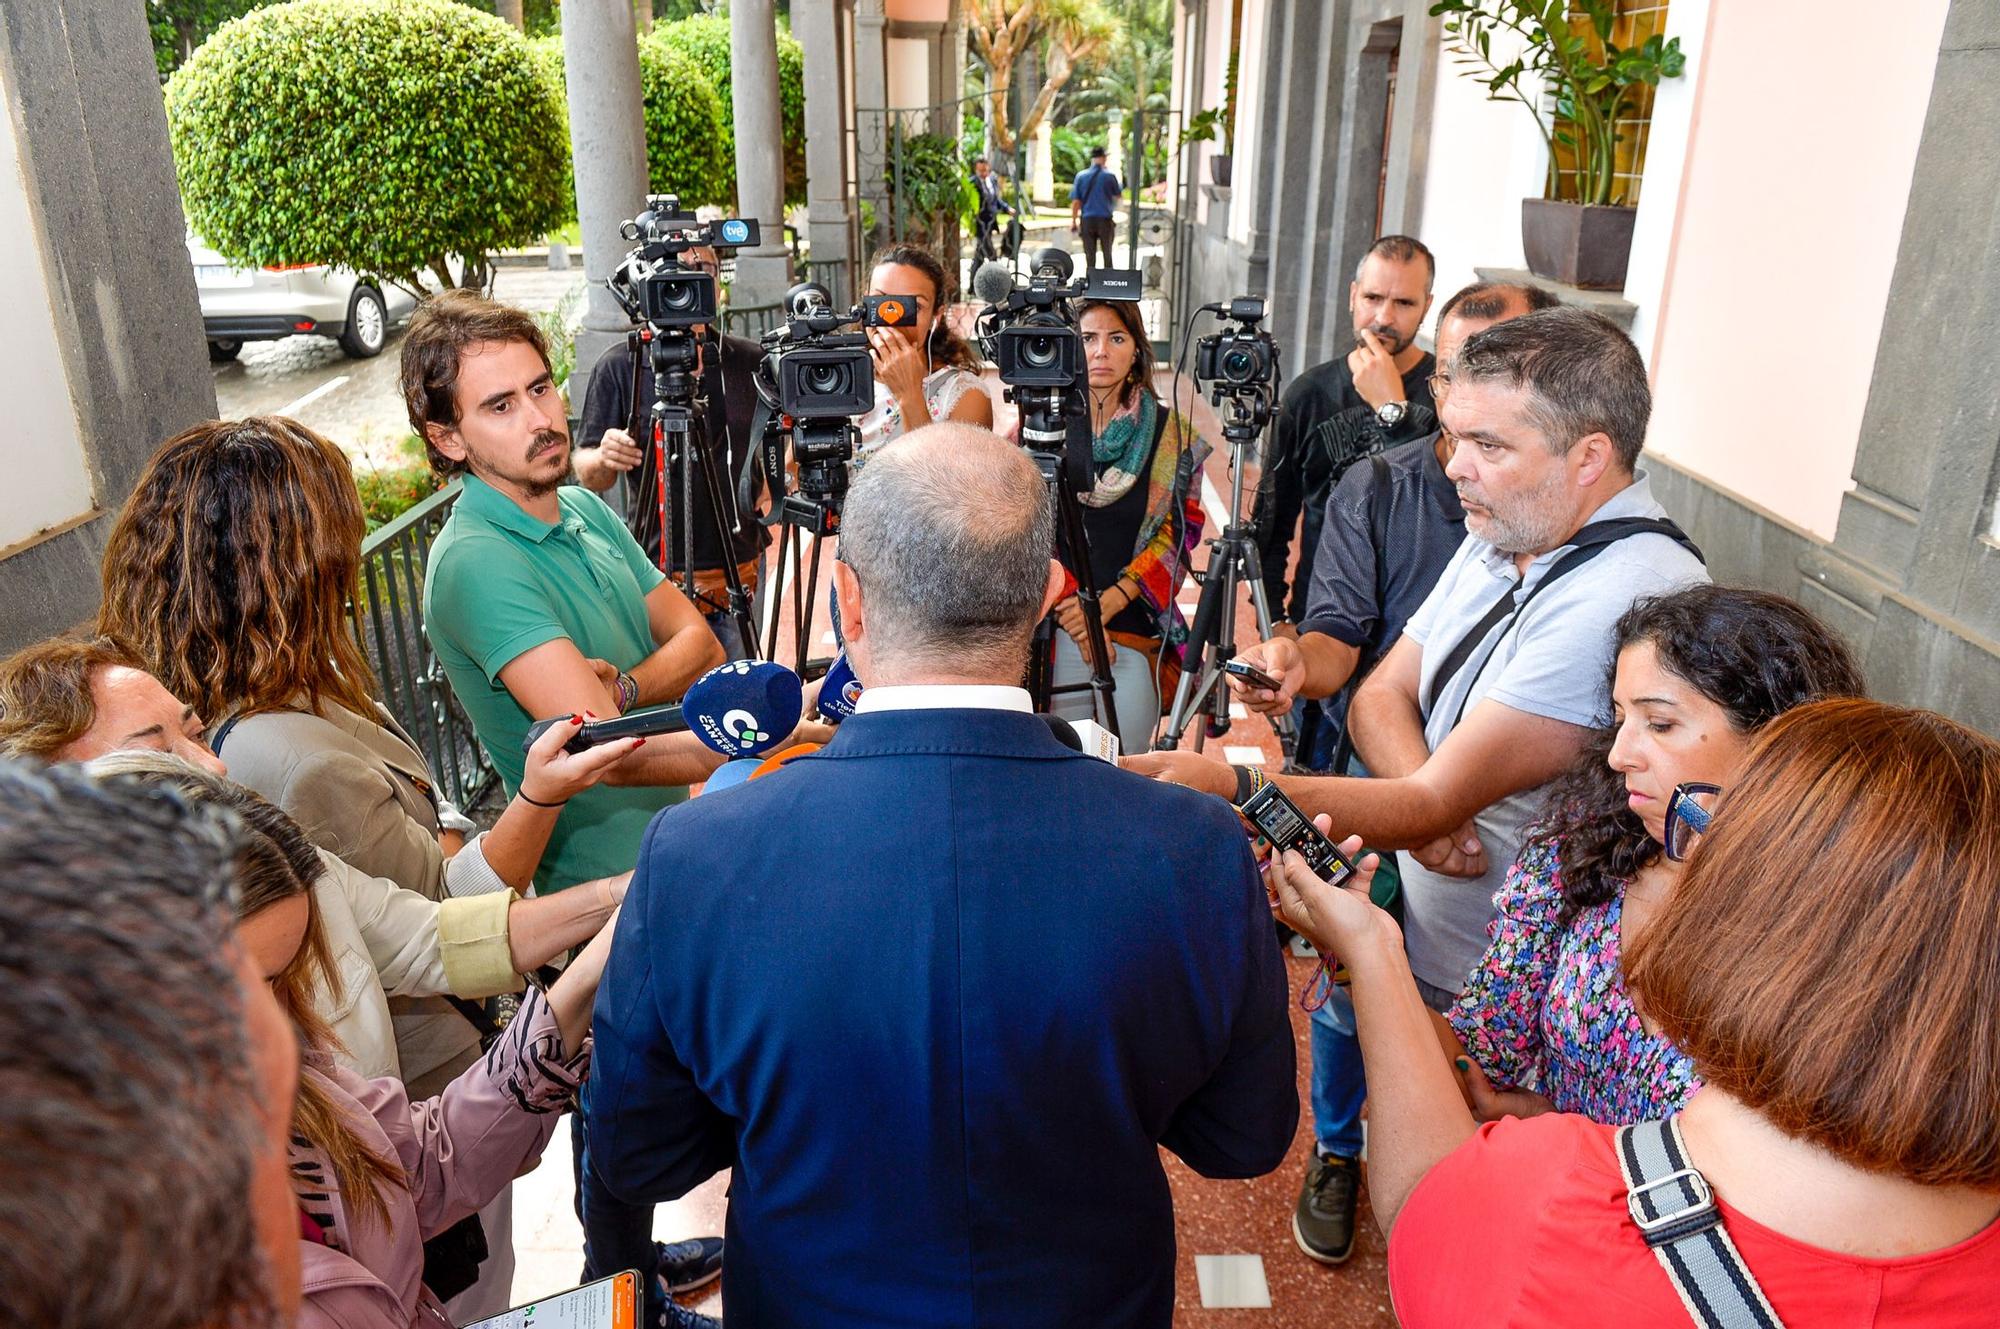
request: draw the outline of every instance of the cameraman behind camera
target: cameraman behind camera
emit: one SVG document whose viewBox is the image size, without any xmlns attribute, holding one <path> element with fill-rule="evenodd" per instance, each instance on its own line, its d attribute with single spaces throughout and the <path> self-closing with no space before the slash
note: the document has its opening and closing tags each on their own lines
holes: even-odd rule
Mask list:
<svg viewBox="0 0 2000 1329">
<path fill-rule="evenodd" d="M 648 434 L 650 407 L 655 394 L 653 367 L 641 356 L 638 420 L 632 419 L 633 365 L 629 347 L 615 346 L 601 357 L 591 373 L 583 404 L 574 464 L 579 483 L 602 495 L 609 492 L 623 476 L 623 518 L 642 550 L 672 576 L 682 572 L 681 522 L 688 521 L 678 475 L 669 486 L 670 548 L 662 561 L 658 498 L 658 452 Z M 763 352 L 755 341 L 724 334 L 704 341 L 698 391 L 708 400 L 705 417 L 706 455 L 715 464 L 727 458 L 726 490 L 736 494 L 758 444 L 752 427 L 757 401 L 753 379 Z M 724 559 L 734 563 L 746 589 L 755 594 L 769 537 L 753 512 L 741 512 L 735 531 L 722 533 L 697 475 L 692 516 L 696 604 L 731 659 L 743 659 L 748 651 L 727 611 Z M 716 277 L 719 267 L 715 249 L 705 246 L 687 249 L 681 262 Z"/>
</svg>

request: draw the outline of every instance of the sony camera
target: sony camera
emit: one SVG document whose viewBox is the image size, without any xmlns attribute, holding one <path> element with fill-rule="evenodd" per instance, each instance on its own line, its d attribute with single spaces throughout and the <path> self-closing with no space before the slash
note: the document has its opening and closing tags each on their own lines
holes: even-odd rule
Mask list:
<svg viewBox="0 0 2000 1329">
<path fill-rule="evenodd" d="M 621 225 L 621 233 L 636 244 L 609 279 L 609 287 L 630 316 L 660 330 L 683 330 L 716 323 L 719 310 L 716 280 L 710 272 L 684 264 L 681 256 L 690 248 L 713 247 L 721 260 L 731 257 L 738 248 L 756 246 L 760 238 L 758 223 L 753 219 L 731 218 L 704 223 L 693 213 L 681 210 L 677 195 L 648 195 L 646 210 Z"/>
<path fill-rule="evenodd" d="M 833 308 L 826 287 L 810 282 L 794 285 L 786 295 L 787 323 L 762 338 L 767 351 L 766 366 L 775 385 L 777 410 L 798 420 L 862 415 L 874 405 L 874 381 L 868 340 L 863 333 L 842 331 L 850 327 L 913 327 L 917 316 L 914 304 L 900 295 L 870 296 L 846 311 Z"/>
<path fill-rule="evenodd" d="M 980 317 L 979 335 L 989 357 L 996 363 L 1000 379 L 1011 388 L 1060 389 L 1079 387 L 1085 378 L 1083 348 L 1071 302 L 1077 300 L 1139 300 L 1142 281 L 1137 271 L 1094 269 L 1083 281 L 1072 283 L 1073 261 L 1067 252 L 1055 246 L 1039 251 L 1025 283 L 1017 283 L 1001 265 L 989 264 L 978 275 L 978 293 L 989 305 Z M 988 270 L 996 273 L 997 286 L 987 288 Z"/>
<path fill-rule="evenodd" d="M 1237 296 L 1225 306 L 1206 306 L 1233 325 L 1201 338 L 1196 345 L 1196 377 L 1217 386 L 1229 388 L 1261 387 L 1272 383 L 1277 369 L 1277 350 L 1271 335 L 1257 327 L 1266 314 L 1264 299 L 1254 296 Z"/>
</svg>

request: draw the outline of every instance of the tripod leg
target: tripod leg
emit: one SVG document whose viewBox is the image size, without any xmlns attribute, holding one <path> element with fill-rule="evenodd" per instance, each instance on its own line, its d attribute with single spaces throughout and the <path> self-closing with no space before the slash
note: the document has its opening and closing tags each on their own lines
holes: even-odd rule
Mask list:
<svg viewBox="0 0 2000 1329">
<path fill-rule="evenodd" d="M 705 444 L 695 450 L 707 495 L 711 515 L 722 551 L 724 577 L 726 589 L 726 611 L 734 623 L 745 650 L 754 655 L 757 647 L 757 636 L 751 610 L 751 597 L 744 585 L 733 556 L 734 548 L 731 538 L 738 525 L 730 487 L 724 483 Z M 690 548 L 689 565 L 694 561 Z"/>
<path fill-rule="evenodd" d="M 1059 475 L 1052 481 L 1056 486 L 1059 528 L 1078 587 L 1077 595 L 1085 617 L 1087 641 L 1093 658 L 1086 662 L 1090 670 L 1090 684 L 1103 727 L 1123 745 L 1114 701 L 1115 685 L 1110 670 L 1109 644 L 1104 630 L 1094 579 L 1090 571 L 1087 538 L 1082 522 L 1080 501 Z"/>
<path fill-rule="evenodd" d="M 1269 640 L 1272 635 L 1272 622 L 1266 591 L 1256 566 L 1257 554 L 1252 545 L 1248 551 L 1250 565 L 1246 571 L 1249 582 L 1254 610 L 1261 640 Z M 1288 759 L 1295 753 L 1298 736 L 1294 722 L 1288 713 L 1271 716 L 1271 723 L 1279 738 L 1283 755 Z"/>
<path fill-rule="evenodd" d="M 1222 598 L 1234 592 L 1226 573 L 1226 562 L 1216 542 L 1212 542 L 1209 567 L 1202 580 L 1202 590 L 1185 648 L 1183 670 L 1162 742 L 1163 747 L 1170 750 L 1178 747 L 1190 716 L 1197 713 L 1201 703 L 1195 700 L 1198 693 L 1205 699 L 1208 686 L 1213 686 L 1207 676 L 1220 665 L 1211 656 Z"/>
</svg>

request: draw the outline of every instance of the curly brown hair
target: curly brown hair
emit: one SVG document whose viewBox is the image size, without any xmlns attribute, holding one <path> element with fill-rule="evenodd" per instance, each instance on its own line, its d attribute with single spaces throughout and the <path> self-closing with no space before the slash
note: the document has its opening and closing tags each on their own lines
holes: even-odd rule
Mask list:
<svg viewBox="0 0 2000 1329">
<path fill-rule="evenodd" d="M 317 711 L 329 702 L 372 717 L 376 681 L 348 626 L 347 603 L 356 588 L 365 523 L 349 463 L 334 443 L 283 416 L 260 416 L 237 422 L 214 421 L 193 427 L 165 443 L 148 463 L 109 537 L 97 630 L 126 644 L 170 692 L 209 718 L 301 707 Z"/>
<path fill-rule="evenodd" d="M 935 366 L 954 365 L 974 374 L 983 372 L 984 365 L 974 348 L 950 327 L 947 312 L 958 296 L 955 282 L 948 276 L 945 266 L 930 250 L 914 244 L 895 244 L 877 251 L 870 260 L 869 272 L 886 265 L 911 266 L 923 273 L 933 286 L 934 322 L 927 349 Z"/>
<path fill-rule="evenodd" d="M 1619 653 L 1640 642 L 1653 645 L 1660 665 L 1721 707 L 1737 733 L 1754 734 L 1779 715 L 1819 698 L 1864 695 L 1864 681 L 1844 641 L 1806 609 L 1785 597 L 1754 590 L 1703 584 L 1639 601 L 1619 619 L 1614 629 L 1615 651 L 1603 695 L 1610 697 Z M 1570 914 L 1611 899 L 1617 886 L 1660 857 L 1661 847 L 1630 808 L 1622 775 L 1608 763 L 1617 728 L 1609 724 L 1596 731 L 1578 758 L 1549 788 L 1541 820 L 1531 832 L 1527 844 L 1548 846 L 1560 859 L 1565 910 Z"/>
</svg>

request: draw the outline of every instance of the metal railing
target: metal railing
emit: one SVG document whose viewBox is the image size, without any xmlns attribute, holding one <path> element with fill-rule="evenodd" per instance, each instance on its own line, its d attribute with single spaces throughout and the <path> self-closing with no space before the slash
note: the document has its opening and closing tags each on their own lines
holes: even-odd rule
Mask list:
<svg viewBox="0 0 2000 1329">
<path fill-rule="evenodd" d="M 460 493 L 461 483 L 455 481 L 367 537 L 363 544 L 360 586 L 349 607 L 351 629 L 380 681 L 383 703 L 418 746 L 442 795 L 464 810 L 471 810 L 499 781 L 478 742 L 471 723 L 456 698 L 424 630 L 422 603 L 424 576 L 430 549 Z"/>
</svg>

